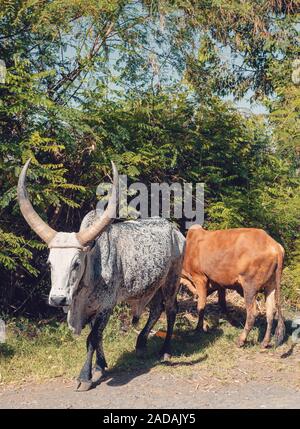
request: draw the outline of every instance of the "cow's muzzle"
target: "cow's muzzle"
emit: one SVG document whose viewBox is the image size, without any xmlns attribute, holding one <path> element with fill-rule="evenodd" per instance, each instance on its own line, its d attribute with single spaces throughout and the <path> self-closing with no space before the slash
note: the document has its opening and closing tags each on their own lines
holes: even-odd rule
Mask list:
<svg viewBox="0 0 300 429">
<path fill-rule="evenodd" d="M 66 296 L 51 296 L 49 299 L 49 303 L 51 306 L 58 307 L 63 307 L 68 305 L 67 298 Z"/>
</svg>

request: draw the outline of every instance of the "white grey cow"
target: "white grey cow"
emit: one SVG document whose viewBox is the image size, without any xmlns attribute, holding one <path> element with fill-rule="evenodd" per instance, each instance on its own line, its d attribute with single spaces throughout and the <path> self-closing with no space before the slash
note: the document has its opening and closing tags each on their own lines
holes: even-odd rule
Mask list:
<svg viewBox="0 0 300 429">
<path fill-rule="evenodd" d="M 68 314 L 67 318 L 69 327 L 78 335 L 86 324 L 90 324 L 91 330 L 87 340 L 87 357 L 78 379 L 77 390 L 88 390 L 94 382 L 98 382 L 104 374 L 106 366 L 102 343 L 103 331 L 116 304 L 122 302 L 128 302 L 134 311 L 133 323 L 137 322 L 146 305 L 149 305 L 149 319 L 137 338 L 136 351 L 138 355 L 143 356 L 146 349 L 147 337 L 163 311 L 166 310 L 167 322 L 167 333 L 161 352 L 162 359 L 168 359 L 171 353 L 170 344 L 177 311 L 176 297 L 179 286 L 185 242 L 184 236 L 167 220 L 159 218 L 123 222 L 112 224 L 112 220 L 117 204 L 118 172 L 113 163 L 113 187 L 108 206 L 100 217 L 95 210 L 85 216 L 78 233 L 57 232 L 44 222 L 31 206 L 26 189 L 26 175 L 30 160 L 28 160 L 21 172 L 18 184 L 18 200 L 22 214 L 32 229 L 47 243 L 50 250 L 48 259 L 51 269 L 51 289 L 49 297 L 49 304 L 59 307 L 64 307 Z M 96 364 L 92 376 L 92 358 L 96 350 Z"/>
</svg>

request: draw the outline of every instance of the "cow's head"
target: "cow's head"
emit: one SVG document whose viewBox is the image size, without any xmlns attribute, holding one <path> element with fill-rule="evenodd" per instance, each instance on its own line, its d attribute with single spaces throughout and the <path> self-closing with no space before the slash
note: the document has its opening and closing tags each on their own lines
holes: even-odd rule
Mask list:
<svg viewBox="0 0 300 429">
<path fill-rule="evenodd" d="M 113 181 L 112 192 L 106 209 L 87 229 L 81 230 L 77 233 L 72 233 L 58 232 L 53 229 L 46 223 L 40 217 L 33 208 L 28 197 L 26 186 L 26 175 L 30 160 L 28 160 L 24 166 L 20 175 L 18 183 L 18 200 L 22 214 L 29 225 L 41 239 L 45 241 L 50 249 L 48 261 L 51 269 L 51 289 L 49 297 L 49 304 L 54 306 L 61 307 L 70 306 L 73 296 L 85 270 L 85 261 L 86 255 L 89 249 L 89 244 L 95 240 L 101 233 L 107 225 L 111 223 L 116 212 L 117 199 L 118 171 L 112 162 L 113 172 Z"/>
</svg>

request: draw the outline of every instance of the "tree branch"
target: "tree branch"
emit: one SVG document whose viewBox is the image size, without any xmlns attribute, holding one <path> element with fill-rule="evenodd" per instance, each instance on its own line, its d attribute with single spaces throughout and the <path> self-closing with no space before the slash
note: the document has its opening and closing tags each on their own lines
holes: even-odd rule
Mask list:
<svg viewBox="0 0 300 429">
<path fill-rule="evenodd" d="M 58 91 L 58 90 L 67 83 L 69 83 L 65 89 L 66 91 L 70 86 L 72 84 L 85 68 L 86 67 L 85 63 L 87 59 L 90 63 L 94 59 L 105 42 L 111 33 L 114 26 L 113 20 L 109 25 L 104 34 L 100 43 L 100 36 L 99 32 L 96 36 L 92 46 L 90 50 L 85 59 L 82 63 L 78 63 L 77 67 L 70 72 L 62 78 L 48 90 L 50 97 L 54 95 L 54 93 Z M 57 101 L 60 97 L 62 93 L 59 93 L 54 101 Z"/>
</svg>

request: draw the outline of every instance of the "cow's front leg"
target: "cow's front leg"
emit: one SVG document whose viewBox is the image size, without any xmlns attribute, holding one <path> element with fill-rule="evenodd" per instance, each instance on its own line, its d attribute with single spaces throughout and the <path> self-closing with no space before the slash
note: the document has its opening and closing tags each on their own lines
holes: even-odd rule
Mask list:
<svg viewBox="0 0 300 429">
<path fill-rule="evenodd" d="M 111 314 L 111 311 L 107 311 L 102 313 L 100 322 L 98 328 L 98 340 L 96 348 L 96 364 L 94 368 L 92 379 L 93 383 L 98 383 L 102 377 L 103 379 L 105 375 L 105 371 L 108 366 L 105 357 L 103 347 L 103 332 L 108 322 L 109 318 Z"/>
<path fill-rule="evenodd" d="M 198 321 L 196 329 L 196 331 L 203 331 L 204 329 L 204 315 L 206 304 L 208 289 L 208 281 L 207 277 L 203 274 L 201 275 L 195 275 L 193 276 L 197 291 L 198 297 L 197 303 L 198 317 Z"/>
<path fill-rule="evenodd" d="M 87 355 L 86 360 L 80 372 L 78 379 L 77 391 L 85 391 L 89 390 L 92 386 L 93 381 L 92 378 L 92 362 L 95 349 L 97 354 L 97 359 L 96 368 L 98 364 L 100 369 L 101 367 L 101 372 L 103 372 L 106 366 L 106 362 L 104 357 L 103 350 L 102 341 L 103 331 L 108 321 L 111 312 L 106 311 L 101 313 L 97 316 L 93 325 L 90 333 L 87 339 Z"/>
<path fill-rule="evenodd" d="M 77 391 L 86 391 L 90 389 L 92 385 L 92 361 L 94 352 L 96 348 L 96 334 L 93 327 L 89 335 L 88 336 L 86 346 L 87 344 L 87 355 L 86 360 L 81 370 L 78 378 Z"/>
</svg>

